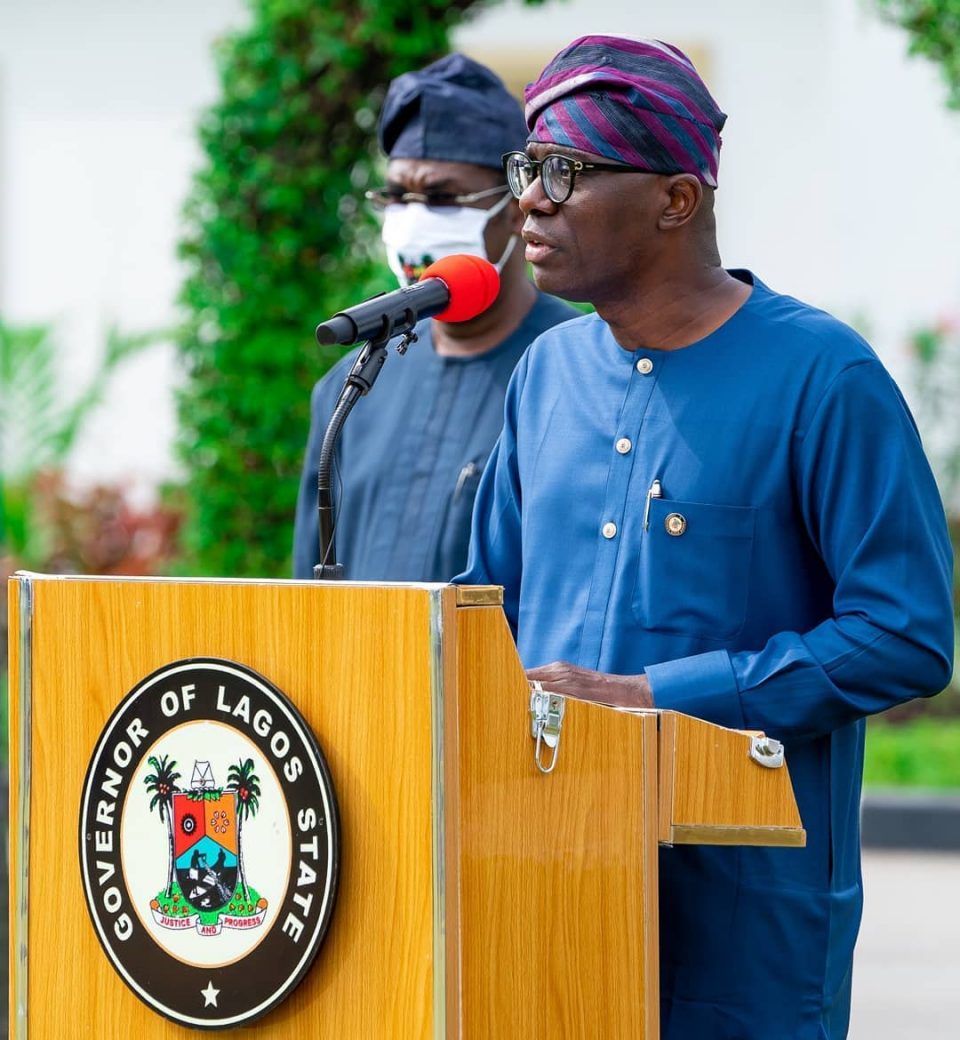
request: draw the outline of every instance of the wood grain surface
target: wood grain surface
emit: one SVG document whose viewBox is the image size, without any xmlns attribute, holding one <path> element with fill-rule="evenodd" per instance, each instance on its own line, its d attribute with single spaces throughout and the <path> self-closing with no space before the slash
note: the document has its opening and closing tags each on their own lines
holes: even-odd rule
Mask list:
<svg viewBox="0 0 960 1040">
<path fill-rule="evenodd" d="M 528 1037 L 555 1040 L 650 1040 L 658 1036 L 656 780 L 656 716 L 633 716 L 568 699 L 555 773 L 542 776 L 534 763 L 529 717 L 529 689 L 500 608 L 469 607 L 458 611 L 461 868 L 460 872 L 462 1036 L 471 1040 L 511 1040 Z"/>
<path fill-rule="evenodd" d="M 312 970 L 285 1003 L 254 1024 L 225 1034 L 280 1038 L 325 1037 L 349 1040 L 433 1037 L 433 897 L 431 680 L 429 590 L 283 583 L 189 583 L 38 578 L 34 580 L 32 763 L 30 858 L 28 1027 L 30 1040 L 77 1038 L 184 1038 L 198 1034 L 158 1016 L 128 989 L 102 952 L 86 910 L 77 853 L 78 812 L 84 774 L 102 728 L 117 702 L 152 671 L 181 657 L 226 657 L 259 671 L 292 698 L 311 725 L 327 757 L 340 805 L 342 824 L 341 882 L 332 924 Z M 14 858 L 20 822 L 16 814 L 19 757 L 14 739 L 11 749 L 11 833 Z M 11 696 L 11 735 L 18 727 L 16 696 Z M 11 907 L 17 898 L 16 873 L 11 870 Z"/>
<path fill-rule="evenodd" d="M 727 844 L 802 846 L 806 841 L 786 763 L 777 768 L 765 768 L 750 757 L 751 734 L 727 729 L 675 712 L 660 712 L 660 840 L 668 843 Z"/>
</svg>

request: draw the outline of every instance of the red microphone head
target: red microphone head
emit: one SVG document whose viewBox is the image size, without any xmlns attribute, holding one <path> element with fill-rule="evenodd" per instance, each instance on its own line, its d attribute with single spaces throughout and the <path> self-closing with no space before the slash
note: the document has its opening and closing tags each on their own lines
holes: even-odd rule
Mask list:
<svg viewBox="0 0 960 1040">
<path fill-rule="evenodd" d="M 456 254 L 442 258 L 429 266 L 421 274 L 420 281 L 430 278 L 440 278 L 450 291 L 450 301 L 446 308 L 434 316 L 436 320 L 448 322 L 462 322 L 470 320 L 485 311 L 497 298 L 500 283 L 499 274 L 495 266 L 484 258 L 468 254 Z"/>
</svg>

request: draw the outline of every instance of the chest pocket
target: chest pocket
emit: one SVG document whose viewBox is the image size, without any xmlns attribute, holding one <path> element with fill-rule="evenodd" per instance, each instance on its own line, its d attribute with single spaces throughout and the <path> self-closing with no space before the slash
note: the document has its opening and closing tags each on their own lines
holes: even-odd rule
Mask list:
<svg viewBox="0 0 960 1040">
<path fill-rule="evenodd" d="M 747 604 L 755 522 L 755 508 L 661 499 L 651 499 L 648 529 L 643 533 L 633 607 L 637 620 L 648 630 L 698 636 L 721 641 L 735 636 L 743 626 Z"/>
</svg>

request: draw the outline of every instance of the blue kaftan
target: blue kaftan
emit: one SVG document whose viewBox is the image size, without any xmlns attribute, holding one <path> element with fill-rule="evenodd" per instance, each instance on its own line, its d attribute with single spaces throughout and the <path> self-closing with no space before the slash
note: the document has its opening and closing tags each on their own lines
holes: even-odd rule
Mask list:
<svg viewBox="0 0 960 1040">
<path fill-rule="evenodd" d="M 473 503 L 480 477 L 502 425 L 504 394 L 514 367 L 529 343 L 549 327 L 577 316 L 577 311 L 561 301 L 539 293 L 535 304 L 516 330 L 492 351 L 468 356 L 441 356 L 433 350 L 430 320 L 417 326 L 418 340 L 402 358 L 391 352 L 371 393 L 359 400 L 345 424 L 335 455 L 343 485 L 337 508 L 336 549 L 348 580 L 448 581 L 465 566 Z M 294 541 L 294 576 L 308 579 L 318 558 L 317 465 L 325 429 L 356 354 L 353 350 L 315 386 L 311 404 L 311 427 L 297 507 Z"/>
<path fill-rule="evenodd" d="M 760 729 L 783 741 L 808 842 L 805 850 L 692 846 L 660 850 L 662 1035 L 667 1040 L 814 1040 L 846 1036 L 853 950 L 860 917 L 859 808 L 865 716 L 946 686 L 953 652 L 952 562 L 942 505 L 911 417 L 894 383 L 865 341 L 825 313 L 773 292 L 745 271 L 737 274 L 754 288 L 743 307 L 712 335 L 678 351 L 623 350 L 598 315 L 585 316 L 540 336 L 520 362 L 507 393 L 504 429 L 477 492 L 468 568 L 459 583 L 505 585 L 505 609 L 526 668 L 561 660 L 612 674 L 647 674 L 656 704 L 730 727 Z"/>
</svg>

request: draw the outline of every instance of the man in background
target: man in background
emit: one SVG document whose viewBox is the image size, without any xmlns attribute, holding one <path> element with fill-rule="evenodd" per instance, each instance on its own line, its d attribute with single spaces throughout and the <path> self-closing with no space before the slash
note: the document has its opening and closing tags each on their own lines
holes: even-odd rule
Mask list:
<svg viewBox="0 0 960 1040">
<path fill-rule="evenodd" d="M 774 291 L 750 272 L 721 267 L 713 210 L 724 116 L 686 55 L 664 43 L 590 35 L 562 50 L 527 91 L 528 145 L 506 161 L 508 179 L 526 217 L 522 233 L 538 287 L 562 297 L 593 302 L 597 312 L 548 331 L 524 354 L 508 389 L 503 432 L 479 489 L 466 584 L 503 584 L 506 613 L 530 679 L 559 694 L 633 708 L 669 708 L 735 729 L 762 730 L 783 742 L 808 845 L 802 849 L 677 846 L 659 853 L 662 1040 L 839 1040 L 847 1035 L 853 953 L 862 905 L 858 819 L 865 716 L 942 689 L 950 679 L 953 642 L 951 551 L 941 502 L 908 409 L 874 352 L 854 331 L 821 311 Z"/>
<path fill-rule="evenodd" d="M 573 308 L 538 291 L 527 278 L 522 246 L 517 248 L 522 216 L 503 176 L 502 154 L 523 145 L 526 133 L 521 107 L 491 71 L 462 55 L 453 54 L 417 72 L 406 73 L 391 83 L 381 113 L 377 136 L 389 160 L 386 186 L 367 195 L 383 216 L 382 236 L 390 265 L 402 286 L 417 280 L 424 267 L 446 255 L 465 253 L 486 257 L 500 269 L 500 291 L 495 303 L 475 320 L 454 324 L 428 320 L 417 325 L 418 340 L 402 358 L 391 352 L 371 394 L 360 399 L 346 423 L 337 448 L 337 552 L 349 580 L 447 581 L 465 567 L 472 509 L 480 476 L 502 426 L 504 393 L 512 371 L 529 343 L 547 329 L 578 314 Z M 356 353 L 352 351 L 315 386 L 311 407 L 312 420 L 297 510 L 294 540 L 294 576 L 308 579 L 319 558 L 316 477 L 322 437 Z"/>
</svg>

